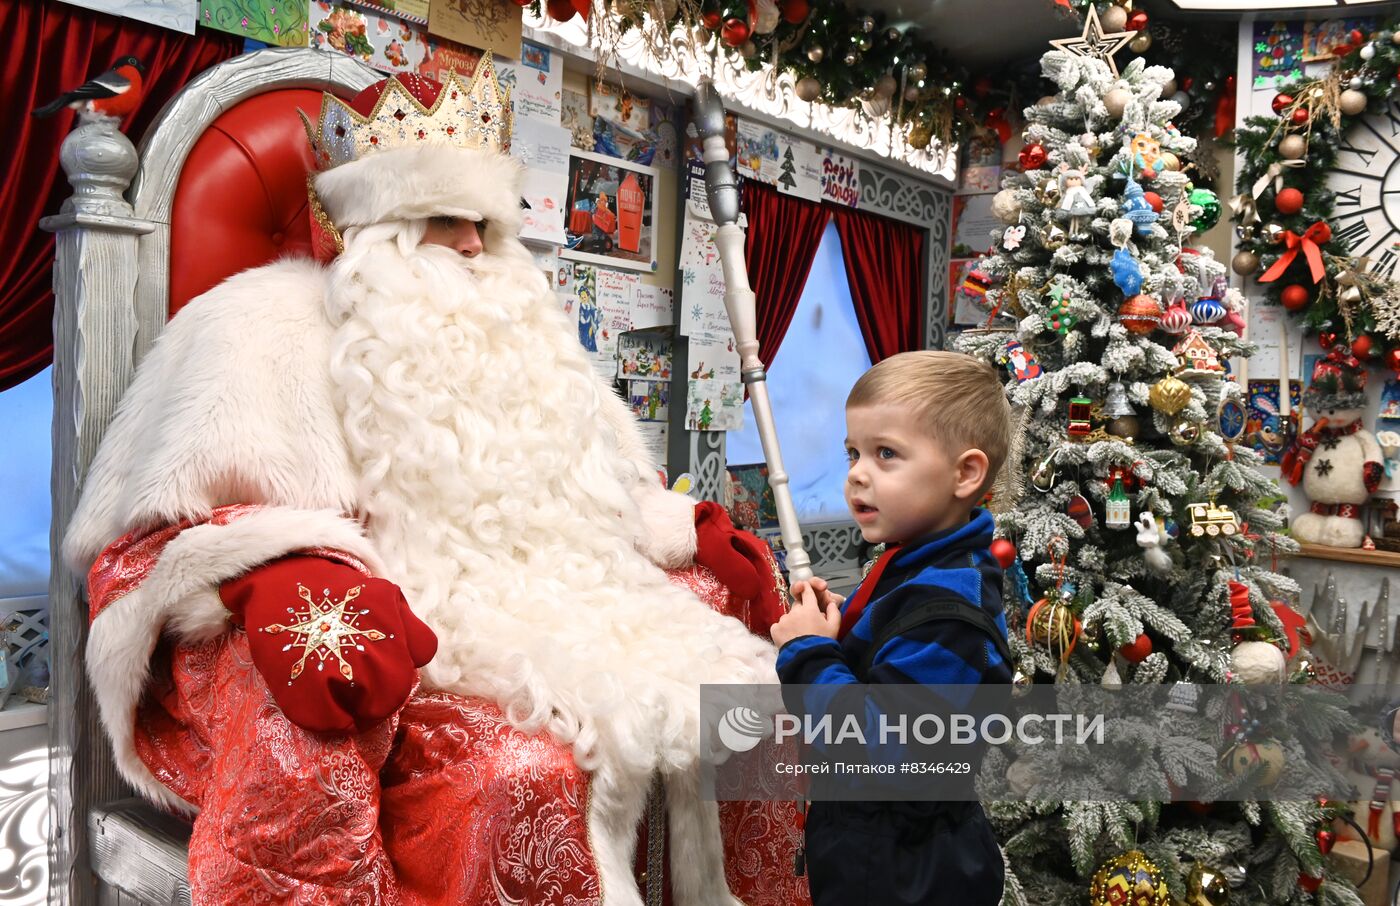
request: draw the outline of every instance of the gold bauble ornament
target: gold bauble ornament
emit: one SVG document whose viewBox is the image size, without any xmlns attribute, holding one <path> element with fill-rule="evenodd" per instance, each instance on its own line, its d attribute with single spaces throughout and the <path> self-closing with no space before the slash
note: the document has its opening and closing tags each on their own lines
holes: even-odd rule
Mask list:
<svg viewBox="0 0 1400 906">
<path fill-rule="evenodd" d="M 1241 250 L 1232 258 L 1231 268 L 1238 275 L 1247 277 L 1257 273 L 1261 263 L 1258 255 L 1248 250 Z"/>
<path fill-rule="evenodd" d="M 1182 420 L 1173 424 L 1170 430 L 1169 435 L 1173 444 L 1179 446 L 1188 446 L 1200 438 L 1201 427 L 1197 422 Z"/>
<path fill-rule="evenodd" d="M 1221 872 L 1206 864 L 1197 862 L 1193 866 L 1188 876 L 1185 906 L 1228 906 L 1230 888 L 1227 880 Z"/>
<path fill-rule="evenodd" d="M 1118 5 L 1110 5 L 1100 16 L 1101 29 L 1106 33 L 1120 32 L 1125 31 L 1129 12 L 1123 7 Z"/>
<path fill-rule="evenodd" d="M 1166 170 L 1171 171 L 1179 171 L 1181 168 L 1181 162 L 1177 155 L 1168 151 L 1164 151 L 1159 154 L 1159 160 L 1163 162 Z"/>
<path fill-rule="evenodd" d="M 932 131 L 927 125 L 919 124 L 910 129 L 907 140 L 909 145 L 916 149 L 924 149 L 930 144 L 932 137 Z"/>
<path fill-rule="evenodd" d="M 810 103 L 816 100 L 821 92 L 821 86 L 818 80 L 810 76 L 801 78 L 796 84 L 795 92 L 802 101 Z"/>
<path fill-rule="evenodd" d="M 1122 117 L 1127 105 L 1132 99 L 1132 93 L 1122 88 L 1114 88 L 1106 93 L 1103 100 L 1110 115 L 1116 118 Z"/>
<path fill-rule="evenodd" d="M 1129 49 L 1135 53 L 1145 53 L 1152 45 L 1152 38 L 1149 32 L 1139 32 L 1135 37 L 1131 39 L 1128 45 Z"/>
<path fill-rule="evenodd" d="M 1278 148 L 1279 155 L 1285 160 L 1299 160 L 1304 158 L 1307 152 L 1307 142 L 1301 135 L 1291 134 L 1283 137 L 1280 142 Z"/>
<path fill-rule="evenodd" d="M 1036 106 L 1044 107 L 1056 103 L 1057 99 L 1055 95 L 1047 95 L 1037 99 Z"/>
<path fill-rule="evenodd" d="M 1170 895 L 1159 868 L 1140 851 L 1131 850 L 1105 862 L 1093 876 L 1090 888 L 1090 906 L 1170 906 Z"/>
<path fill-rule="evenodd" d="M 1184 382 L 1174 376 L 1169 375 L 1155 383 L 1149 393 L 1149 401 L 1153 408 L 1169 416 L 1178 413 L 1190 403 L 1191 399 L 1190 387 Z"/>
<path fill-rule="evenodd" d="M 1285 752 L 1277 740 L 1267 739 L 1255 742 L 1251 741 L 1237 743 L 1228 750 L 1225 757 L 1227 769 L 1233 777 L 1242 777 L 1258 769 L 1252 780 L 1259 786 L 1272 786 L 1282 775 L 1285 765 Z"/>
<path fill-rule="evenodd" d="M 1367 97 L 1363 92 L 1353 89 L 1347 89 L 1342 92 L 1339 99 L 1339 106 L 1343 114 L 1351 116 L 1358 116 L 1366 110 L 1368 101 Z"/>
<path fill-rule="evenodd" d="M 1163 84 L 1160 94 L 1160 98 L 1169 98 L 1176 93 L 1178 89 L 1178 85 L 1175 79 L 1170 79 Z"/>
</svg>

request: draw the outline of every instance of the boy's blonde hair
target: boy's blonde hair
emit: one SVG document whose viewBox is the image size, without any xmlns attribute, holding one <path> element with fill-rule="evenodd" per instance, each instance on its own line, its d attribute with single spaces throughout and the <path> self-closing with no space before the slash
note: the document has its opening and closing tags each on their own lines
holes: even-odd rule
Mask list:
<svg viewBox="0 0 1400 906">
<path fill-rule="evenodd" d="M 953 458 L 972 448 L 983 450 L 989 461 L 988 478 L 983 491 L 990 487 L 1006 460 L 1011 434 L 1009 405 L 998 373 L 987 363 L 962 353 L 930 350 L 899 353 L 879 362 L 859 378 L 848 396 L 846 408 L 884 404 L 908 405 L 928 435 Z"/>
</svg>

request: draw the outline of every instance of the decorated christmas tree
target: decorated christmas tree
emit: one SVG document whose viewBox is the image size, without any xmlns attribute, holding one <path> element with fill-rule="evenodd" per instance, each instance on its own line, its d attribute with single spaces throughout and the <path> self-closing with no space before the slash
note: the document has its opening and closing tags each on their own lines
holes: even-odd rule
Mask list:
<svg viewBox="0 0 1400 906">
<path fill-rule="evenodd" d="M 1351 720 L 1311 678 L 1297 629 L 1297 584 L 1275 572 L 1278 556 L 1297 549 L 1280 531 L 1284 518 L 1266 505 L 1278 487 L 1258 470 L 1260 455 L 1237 442 L 1243 429 L 1243 390 L 1228 370 L 1252 351 L 1240 338 L 1242 301 L 1211 252 L 1189 241 L 1220 217 L 1219 200 L 1191 184 L 1190 161 L 1196 143 L 1171 125 L 1180 105 L 1160 98 L 1173 73 L 1135 59 L 1119 77 L 1091 43 L 1046 53 L 1041 69 L 1060 91 L 1028 110 L 1021 172 L 1007 176 L 993 210 L 1007 225 L 978 267 L 987 282 L 988 325 L 961 335 L 958 347 L 1004 367 L 1016 420 L 1012 455 L 990 501 L 998 523 L 997 555 L 1008 567 L 1007 609 L 1018 683 L 1163 684 L 1183 694 L 1182 714 L 1194 717 L 1193 684 L 1296 684 L 1301 695 L 1319 703 L 1304 718 L 1276 713 L 1257 728 L 1248 716 L 1221 719 L 1215 747 L 1203 752 L 1152 742 L 1105 755 L 1124 759 L 1114 770 L 1162 780 L 1154 801 L 1073 801 L 1077 778 L 1002 748 L 989 755 L 984 770 L 1002 771 L 1028 798 L 986 804 L 1009 860 L 1007 904 L 1360 903 L 1353 887 L 1326 870 L 1319 847 L 1330 847 L 1327 824 L 1339 808 L 1319 801 L 1238 801 L 1174 801 L 1173 790 L 1225 763 L 1255 777 L 1305 769 L 1287 758 L 1303 731 L 1325 740 Z"/>
</svg>

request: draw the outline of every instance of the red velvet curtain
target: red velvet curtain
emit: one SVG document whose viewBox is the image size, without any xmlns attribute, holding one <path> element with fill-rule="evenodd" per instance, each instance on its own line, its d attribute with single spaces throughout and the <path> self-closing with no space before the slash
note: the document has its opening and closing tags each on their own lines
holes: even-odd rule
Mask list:
<svg viewBox="0 0 1400 906">
<path fill-rule="evenodd" d="M 56 212 L 71 190 L 59 163 L 59 147 L 73 126 L 74 112 L 66 110 L 48 120 L 33 119 L 30 111 L 106 69 L 121 56 L 132 54 L 146 66 L 142 104 L 123 123 L 124 131 L 136 142 L 166 102 L 194 76 L 206 68 L 243 51 L 242 38 L 202 29 L 192 36 L 50 0 L 0 0 L 0 34 L 8 35 L 9 49 L 0 59 L 0 134 L 15 153 L 14 164 L 0 174 L 0 321 L 0 392 L 23 381 L 47 367 L 52 357 L 52 297 L 53 236 L 38 229 L 39 218 Z"/>
<path fill-rule="evenodd" d="M 872 364 L 897 353 L 922 348 L 924 232 L 916 227 L 850 208 L 833 206 L 831 212 L 840 237 L 845 267 L 855 310 Z"/>
<path fill-rule="evenodd" d="M 743 209 L 747 216 L 746 257 L 749 281 L 755 292 L 759 356 L 766 368 L 771 365 L 793 317 L 813 263 L 830 213 L 824 205 L 781 193 L 771 186 L 747 180 L 743 186 Z"/>
</svg>

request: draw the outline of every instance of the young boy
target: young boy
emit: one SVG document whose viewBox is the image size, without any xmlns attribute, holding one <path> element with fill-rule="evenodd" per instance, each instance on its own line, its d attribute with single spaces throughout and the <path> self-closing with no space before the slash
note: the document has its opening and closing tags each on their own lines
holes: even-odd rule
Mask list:
<svg viewBox="0 0 1400 906">
<path fill-rule="evenodd" d="M 830 593 L 822 578 L 792 585 L 797 604 L 772 628 L 779 676 L 784 685 L 1010 683 L 1011 677 L 1001 596 L 1002 570 L 988 551 L 994 527 L 991 515 L 977 506 L 1003 463 L 1009 443 L 1009 410 L 996 371 L 974 358 L 951 352 L 924 351 L 899 354 L 878 363 L 857 381 L 846 404 L 848 472 L 844 497 L 866 540 L 889 546 L 847 602 Z M 1000 851 L 979 802 L 815 802 L 811 804 L 806 823 L 806 869 L 815 906 L 934 904 L 995 906 L 1002 894 L 1004 871 Z"/>
</svg>

